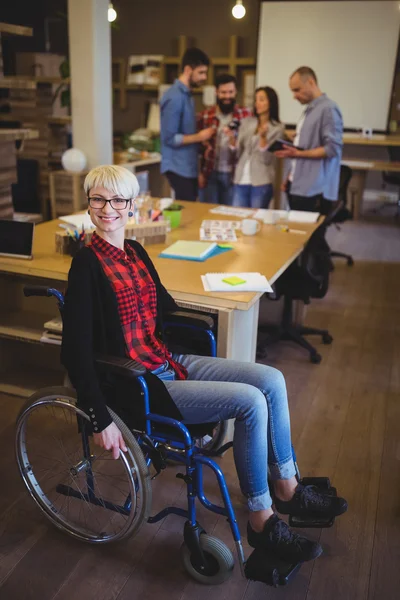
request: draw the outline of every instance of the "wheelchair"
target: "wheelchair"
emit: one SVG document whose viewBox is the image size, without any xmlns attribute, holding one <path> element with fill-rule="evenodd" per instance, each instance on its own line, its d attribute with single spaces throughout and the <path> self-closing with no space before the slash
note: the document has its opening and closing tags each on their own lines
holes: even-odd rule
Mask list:
<svg viewBox="0 0 400 600">
<path fill-rule="evenodd" d="M 140 385 L 145 411 L 145 426 L 142 431 L 130 430 L 117 414 L 109 408 L 110 415 L 122 433 L 127 447 L 127 452 L 120 452 L 119 459 L 114 460 L 108 452 L 93 444 L 91 418 L 79 406 L 74 388 L 67 385 L 41 389 L 31 396 L 21 410 L 17 419 L 15 448 L 17 462 L 21 476 L 30 495 L 47 518 L 60 530 L 84 542 L 101 545 L 120 541 L 137 534 L 145 523 L 157 523 L 171 513 L 185 518 L 181 552 L 184 568 L 191 577 L 202 584 L 211 585 L 221 584 L 231 576 L 234 566 L 234 559 L 231 551 L 225 543 L 205 531 L 197 521 L 196 508 L 197 499 L 207 510 L 226 517 L 233 537 L 242 574 L 249 577 L 248 566 L 258 558 L 256 549 L 246 563 L 237 522 L 223 473 L 213 457 L 220 456 L 232 446 L 232 442 L 222 444 L 226 429 L 226 423 L 186 425 L 174 419 L 151 413 L 147 386 L 144 377 L 145 367 L 128 359 L 99 357 L 97 361 L 100 366 L 137 379 Z M 151 516 L 152 483 L 151 467 L 159 474 L 170 460 L 183 466 L 185 472 L 176 474 L 187 486 L 187 509 L 170 506 Z M 196 330 L 204 333 L 210 344 L 210 354 L 216 355 L 216 345 L 209 318 L 180 311 L 168 316 L 166 328 L 183 327 L 191 333 Z M 285 585 L 299 569 L 302 564 L 288 564 L 274 557 L 263 555 L 264 582 L 272 586 Z M 215 475 L 222 499 L 222 506 L 214 504 L 206 497 L 203 485 L 203 470 L 207 466 Z M 55 296 L 62 314 L 64 296 L 56 289 L 39 286 L 25 286 L 24 295 Z M 292 526 L 325 527 L 333 525 L 334 519 L 325 521 L 291 519 L 289 521 Z M 327 478 L 308 478 L 302 483 L 318 485 L 326 489 L 326 493 L 335 494 Z"/>
</svg>

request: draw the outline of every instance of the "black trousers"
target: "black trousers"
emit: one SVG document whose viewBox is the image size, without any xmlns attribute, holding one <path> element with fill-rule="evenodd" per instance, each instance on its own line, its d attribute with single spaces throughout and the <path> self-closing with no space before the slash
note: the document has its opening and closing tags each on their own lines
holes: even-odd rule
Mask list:
<svg viewBox="0 0 400 600">
<path fill-rule="evenodd" d="M 167 171 L 165 174 L 169 182 L 175 193 L 176 200 L 181 200 L 196 201 L 198 196 L 198 182 L 197 178 L 187 178 L 179 175 L 171 171 Z"/>
<path fill-rule="evenodd" d="M 326 215 L 332 210 L 334 203 L 330 201 L 323 198 L 322 193 L 314 196 L 304 196 L 294 195 L 290 193 L 291 188 L 291 184 L 290 180 L 287 184 L 286 192 L 288 197 L 290 209 L 295 210 L 315 212 L 319 212 L 324 215 Z"/>
</svg>

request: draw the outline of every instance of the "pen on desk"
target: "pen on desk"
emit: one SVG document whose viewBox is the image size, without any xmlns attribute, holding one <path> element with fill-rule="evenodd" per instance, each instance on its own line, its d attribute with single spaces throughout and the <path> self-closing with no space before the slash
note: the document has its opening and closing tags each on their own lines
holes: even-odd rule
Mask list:
<svg viewBox="0 0 400 600">
<path fill-rule="evenodd" d="M 306 234 L 306 232 L 301 230 L 293 229 L 288 229 L 287 231 L 291 233 L 302 234 Z"/>
<path fill-rule="evenodd" d="M 294 229 L 289 229 L 289 227 L 282 225 L 281 224 L 280 228 L 282 231 L 290 233 L 301 234 L 306 234 L 306 232 L 302 230 Z"/>
</svg>

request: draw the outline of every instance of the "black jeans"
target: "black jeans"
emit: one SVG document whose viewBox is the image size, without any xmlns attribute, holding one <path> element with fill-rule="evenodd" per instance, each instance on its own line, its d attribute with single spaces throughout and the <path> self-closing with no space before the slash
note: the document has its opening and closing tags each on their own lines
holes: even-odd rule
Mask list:
<svg viewBox="0 0 400 600">
<path fill-rule="evenodd" d="M 319 212 L 324 215 L 326 215 L 332 210 L 334 203 L 330 201 L 323 198 L 322 194 L 306 197 L 308 196 L 300 196 L 291 194 L 291 183 L 292 182 L 288 181 L 286 191 L 288 197 L 290 209 L 295 210 L 315 212 Z"/>
<path fill-rule="evenodd" d="M 181 200 L 196 201 L 198 196 L 198 182 L 197 178 L 187 178 L 179 175 L 171 171 L 167 171 L 165 174 L 169 182 L 175 193 L 176 200 Z"/>
</svg>

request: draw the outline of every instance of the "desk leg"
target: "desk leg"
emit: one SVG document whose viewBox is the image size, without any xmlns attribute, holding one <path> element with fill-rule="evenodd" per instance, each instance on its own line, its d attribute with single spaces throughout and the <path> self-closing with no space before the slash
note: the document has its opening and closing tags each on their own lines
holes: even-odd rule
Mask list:
<svg viewBox="0 0 400 600">
<path fill-rule="evenodd" d="M 217 356 L 247 362 L 255 362 L 256 354 L 257 333 L 259 309 L 259 299 L 248 311 L 240 310 L 220 311 L 218 323 L 218 339 Z"/>
<path fill-rule="evenodd" d="M 362 213 L 363 193 L 364 195 L 367 174 L 367 170 L 354 170 L 352 178 L 350 182 L 348 192 L 355 191 L 354 201 L 353 220 L 359 220 Z"/>
<path fill-rule="evenodd" d="M 274 194 L 272 203 L 271 208 L 276 209 L 281 209 L 281 187 L 283 176 L 283 159 L 277 159 L 276 162 L 275 176 L 274 187 Z"/>
<path fill-rule="evenodd" d="M 219 311 L 218 330 L 218 339 L 217 356 L 224 357 L 230 359 L 247 362 L 255 362 L 256 354 L 257 334 L 259 310 L 259 299 L 249 310 L 245 311 L 241 310 Z M 229 423 L 226 436 L 222 443 L 232 440 L 234 431 L 234 421 L 232 418 Z"/>
</svg>

